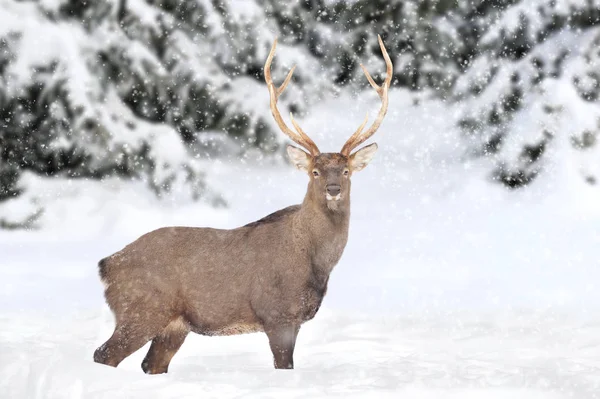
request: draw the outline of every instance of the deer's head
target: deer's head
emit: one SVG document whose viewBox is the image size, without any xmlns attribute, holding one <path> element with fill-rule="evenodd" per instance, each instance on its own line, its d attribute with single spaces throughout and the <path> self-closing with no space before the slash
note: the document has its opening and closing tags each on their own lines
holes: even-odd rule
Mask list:
<svg viewBox="0 0 600 399">
<path fill-rule="evenodd" d="M 386 63 L 387 73 L 384 83 L 380 86 L 376 84 L 365 67 L 361 64 L 366 77 L 381 99 L 382 105 L 376 119 L 368 129 L 364 130 L 368 120 L 368 114 L 362 124 L 346 142 L 339 153 L 321 153 L 312 139 L 303 131 L 290 113 L 290 117 L 294 130 L 287 126 L 277 108 L 277 101 L 292 78 L 295 66 L 290 71 L 280 87 L 275 86 L 271 77 L 271 64 L 275 54 L 277 39 L 273 44 L 265 64 L 264 71 L 265 78 L 270 94 L 270 107 L 274 118 L 281 130 L 292 140 L 306 150 L 288 144 L 287 150 L 289 157 L 297 168 L 307 173 L 310 179 L 309 192 L 314 199 L 333 210 L 338 209 L 338 203 L 347 201 L 350 193 L 350 179 L 353 173 L 362 170 L 370 162 L 378 147 L 376 143 L 368 145 L 354 152 L 352 151 L 372 136 L 378 129 L 387 111 L 388 105 L 388 91 L 392 78 L 393 66 L 380 35 L 378 41 Z"/>
</svg>

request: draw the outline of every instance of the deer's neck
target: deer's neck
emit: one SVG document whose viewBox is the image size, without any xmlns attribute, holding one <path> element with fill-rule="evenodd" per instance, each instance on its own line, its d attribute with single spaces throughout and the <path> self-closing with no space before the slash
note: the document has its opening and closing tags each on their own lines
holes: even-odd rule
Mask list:
<svg viewBox="0 0 600 399">
<path fill-rule="evenodd" d="M 325 202 L 317 202 L 308 192 L 299 212 L 302 228 L 306 235 L 311 256 L 311 260 L 313 271 L 321 277 L 326 280 L 334 267 L 338 262 L 341 257 L 347 242 L 349 225 L 350 209 L 350 203 L 349 196 L 344 200 L 339 203 L 335 210 L 330 209 Z"/>
</svg>

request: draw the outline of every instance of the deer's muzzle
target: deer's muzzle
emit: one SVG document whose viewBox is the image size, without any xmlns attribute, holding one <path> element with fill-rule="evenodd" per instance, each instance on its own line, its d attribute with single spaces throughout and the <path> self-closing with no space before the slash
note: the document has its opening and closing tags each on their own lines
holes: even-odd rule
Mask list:
<svg viewBox="0 0 600 399">
<path fill-rule="evenodd" d="M 334 197 L 340 194 L 341 190 L 341 186 L 338 184 L 328 184 L 326 187 L 327 193 L 332 196 Z"/>
<path fill-rule="evenodd" d="M 337 201 L 341 199 L 341 186 L 338 184 L 328 184 L 326 187 L 326 191 L 327 191 L 326 195 L 326 199 L 330 201 L 333 200 Z"/>
</svg>

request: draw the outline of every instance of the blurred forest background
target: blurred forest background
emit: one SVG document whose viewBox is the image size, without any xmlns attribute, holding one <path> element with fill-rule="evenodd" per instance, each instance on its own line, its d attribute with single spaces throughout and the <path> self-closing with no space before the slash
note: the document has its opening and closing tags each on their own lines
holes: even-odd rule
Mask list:
<svg viewBox="0 0 600 399">
<path fill-rule="evenodd" d="M 582 158 L 579 176 L 592 186 L 600 176 L 598 142 L 600 127 L 600 1 L 596 0 L 100 0 L 2 0 L 0 8 L 0 204 L 23 195 L 27 188 L 20 183 L 24 174 L 55 178 L 99 180 L 107 178 L 141 181 L 157 196 L 167 196 L 174 187 L 184 188 L 192 200 L 202 199 L 219 206 L 223 202 L 205 181 L 205 162 L 221 157 L 279 157 L 283 141 L 265 103 L 255 101 L 253 93 L 265 91 L 262 66 L 275 35 L 279 37 L 278 55 L 273 66 L 276 77 L 281 78 L 293 64 L 299 65 L 280 107 L 307 116 L 323 99 L 370 90 L 358 63 L 370 63 L 377 80 L 385 70 L 375 35 L 381 34 L 394 62 L 394 87 L 416 93 L 415 106 L 431 97 L 461 106 L 461 112 L 448 115 L 457 130 L 456 145 L 464 149 L 465 158 L 489 158 L 489 180 L 513 189 L 527 187 L 543 170 L 548 146 L 557 140 L 566 141 Z M 3 228 L 27 227 L 37 218 L 35 212 L 18 220 L 0 219 Z M 569 132 L 558 131 L 560 126 L 569 126 Z"/>
</svg>

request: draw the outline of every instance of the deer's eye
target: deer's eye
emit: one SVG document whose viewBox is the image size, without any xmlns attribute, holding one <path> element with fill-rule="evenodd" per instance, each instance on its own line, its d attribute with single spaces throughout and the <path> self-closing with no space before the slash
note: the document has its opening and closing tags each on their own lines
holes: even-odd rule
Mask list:
<svg viewBox="0 0 600 399">
<path fill-rule="evenodd" d="M 312 173 L 314 177 L 319 177 L 319 173 L 315 168 Z"/>
<path fill-rule="evenodd" d="M 345 175 L 343 176 L 348 176 L 349 175 L 349 171 L 347 168 L 346 170 L 344 170 L 343 174 Z"/>
</svg>

